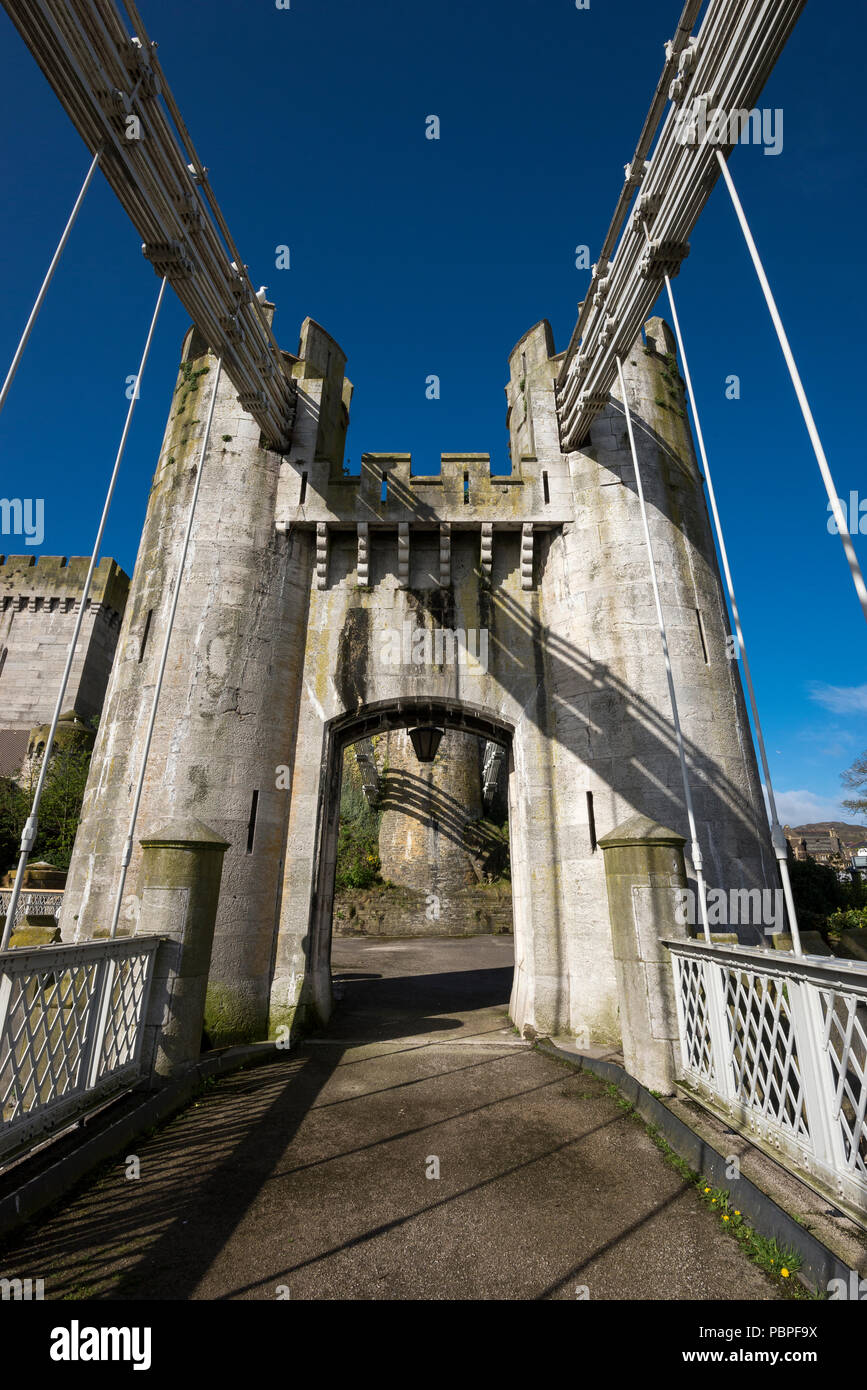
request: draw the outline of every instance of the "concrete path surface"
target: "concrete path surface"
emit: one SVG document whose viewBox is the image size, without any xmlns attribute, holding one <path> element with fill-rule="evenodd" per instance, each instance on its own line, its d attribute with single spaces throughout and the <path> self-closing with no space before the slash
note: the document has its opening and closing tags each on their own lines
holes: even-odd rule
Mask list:
<svg viewBox="0 0 867 1390">
<path fill-rule="evenodd" d="M 640 1125 L 624 1114 L 600 1081 L 539 1054 L 515 1035 L 506 1013 L 512 970 L 511 937 L 431 941 L 336 940 L 333 965 L 340 1003 L 329 1032 L 269 1065 L 241 1072 L 209 1086 L 194 1105 L 135 1148 L 141 1174 L 122 1159 L 53 1214 L 9 1239 L 0 1253 L 0 1276 L 44 1277 L 46 1298 L 119 1299 L 572 1299 L 585 1286 L 591 1299 L 775 1299 L 776 1291 L 661 1156 Z"/>
</svg>

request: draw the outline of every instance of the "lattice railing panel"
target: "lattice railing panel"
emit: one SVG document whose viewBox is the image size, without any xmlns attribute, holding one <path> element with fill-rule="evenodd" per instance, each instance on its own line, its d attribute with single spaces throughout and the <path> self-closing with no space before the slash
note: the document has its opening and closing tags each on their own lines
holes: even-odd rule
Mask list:
<svg viewBox="0 0 867 1390">
<path fill-rule="evenodd" d="M 111 986 L 111 1002 L 108 1014 L 98 1072 L 99 1077 L 128 1065 L 135 1057 L 144 1000 L 149 980 L 150 957 L 136 956 L 119 961 L 114 965 Z"/>
<path fill-rule="evenodd" d="M 678 962 L 678 983 L 684 1028 L 683 1041 L 687 1068 L 712 1085 L 715 1079 L 708 1011 L 708 1002 L 705 985 L 705 962 L 680 958 Z"/>
<path fill-rule="evenodd" d="M 825 1036 L 835 1091 L 835 1117 L 841 1129 L 847 1166 L 867 1178 L 867 1055 L 867 1004 L 851 996 L 827 991 L 819 991 L 825 1030 Z"/>
<path fill-rule="evenodd" d="M 44 890 L 40 892 L 32 891 L 22 892 L 17 903 L 13 928 L 17 927 L 26 915 L 37 915 L 59 917 L 63 902 L 64 890 Z M 12 890 L 0 890 L 0 916 L 6 916 L 8 905 L 12 895 Z"/>
<path fill-rule="evenodd" d="M 684 1079 L 746 1135 L 783 1158 L 808 1182 L 862 1220 L 867 1219 L 867 968 L 860 962 L 696 941 L 666 940 L 672 956 Z"/>
<path fill-rule="evenodd" d="M 0 1101 L 3 1121 L 12 1121 L 77 1089 L 81 1083 L 81 1068 L 84 1057 L 98 962 L 91 960 L 71 969 L 15 975 L 11 983 L 6 1026 L 0 1045 Z"/>
<path fill-rule="evenodd" d="M 810 1136 L 804 1112 L 804 1094 L 786 982 L 758 973 L 728 969 L 725 973 L 725 1006 L 736 1098 L 752 1110 L 804 1137 Z"/>
<path fill-rule="evenodd" d="M 5 951 L 0 956 L 0 1156 L 83 1111 L 103 1094 L 136 1079 L 139 1074 L 143 1027 L 158 941 L 157 937 L 106 941 Z"/>
</svg>

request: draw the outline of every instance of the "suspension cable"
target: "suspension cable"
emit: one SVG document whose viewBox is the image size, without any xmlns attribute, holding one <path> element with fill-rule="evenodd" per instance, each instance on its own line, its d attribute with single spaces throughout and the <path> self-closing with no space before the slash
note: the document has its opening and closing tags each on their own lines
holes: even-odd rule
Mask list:
<svg viewBox="0 0 867 1390">
<path fill-rule="evenodd" d="M 58 264 L 87 192 L 103 151 L 101 146 L 95 154 L 46 274 L 26 324 L 0 393 L 0 412 L 3 408 L 32 330 L 41 308 Z"/>
<path fill-rule="evenodd" d="M 864 615 L 867 620 L 867 589 L 841 504 L 815 422 L 775 300 L 747 220 L 725 159 L 718 148 L 715 152 L 752 260 L 783 353 L 825 486 L 849 566 L 853 582 Z"/>
<path fill-rule="evenodd" d="M 778 863 L 791 931 L 793 951 L 797 957 L 803 954 L 788 865 L 786 839 L 779 821 L 773 786 L 737 602 L 702 429 L 670 278 L 666 273 L 665 280 L 680 357 L 682 365 L 719 548 L 739 650 L 742 658 L 744 673 L 767 790 L 771 821 L 771 841 Z"/>
<path fill-rule="evenodd" d="M 7 948 L 12 931 L 24 875 L 38 832 L 38 811 L 45 785 L 57 727 L 64 702 L 91 586 L 116 485 L 140 389 L 140 383 L 148 358 L 165 291 L 167 281 L 163 277 L 152 317 L 107 491 L 83 589 L 52 719 L 42 758 L 39 775 L 30 812 L 21 835 L 20 856 L 6 918 L 0 950 Z"/>
</svg>

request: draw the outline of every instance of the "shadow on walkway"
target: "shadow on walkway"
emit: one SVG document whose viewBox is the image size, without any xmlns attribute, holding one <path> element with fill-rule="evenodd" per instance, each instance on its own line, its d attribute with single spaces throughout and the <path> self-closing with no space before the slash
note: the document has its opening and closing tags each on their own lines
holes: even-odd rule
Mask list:
<svg viewBox="0 0 867 1390">
<path fill-rule="evenodd" d="M 37 1221 L 7 1244 L 0 1258 L 3 1277 L 44 1277 L 46 1298 L 157 1299 L 379 1299 L 504 1299 L 573 1298 L 578 1279 L 597 1298 L 768 1298 L 774 1290 L 729 1241 L 721 1240 L 712 1217 L 598 1081 L 539 1054 L 517 1037 L 505 1014 L 511 979 L 508 943 L 494 938 L 403 943 L 335 942 L 335 982 L 342 997 L 330 1030 L 274 1062 L 212 1083 L 184 1113 L 136 1145 L 141 1177 L 128 1177 L 123 1156 L 52 1216 Z"/>
</svg>

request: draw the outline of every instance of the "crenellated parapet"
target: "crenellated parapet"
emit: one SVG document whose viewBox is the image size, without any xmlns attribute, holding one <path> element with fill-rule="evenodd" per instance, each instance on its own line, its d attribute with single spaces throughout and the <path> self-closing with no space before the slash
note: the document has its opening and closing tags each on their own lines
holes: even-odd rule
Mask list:
<svg viewBox="0 0 867 1390">
<path fill-rule="evenodd" d="M 77 556 L 71 558 L 56 556 L 13 555 L 8 557 L 0 556 L 0 609 L 18 611 L 77 612 L 90 561 L 89 557 Z M 104 557 L 95 568 L 91 583 L 88 608 L 92 610 L 101 608 L 106 619 L 111 625 L 119 627 L 127 601 L 130 579 L 112 558 Z"/>
<path fill-rule="evenodd" d="M 479 453 L 442 453 L 439 474 L 413 474 L 410 453 L 367 453 L 362 456 L 361 473 L 328 479 L 321 491 L 314 490 L 302 467 L 284 475 L 277 523 L 280 529 L 312 527 L 321 522 L 332 528 L 349 529 L 362 522 L 372 529 L 388 529 L 404 522 L 422 528 L 448 524 L 457 529 L 479 529 L 481 522 L 492 522 L 499 527 L 519 530 L 528 521 L 542 529 L 556 528 L 572 518 L 568 469 L 557 461 L 527 461 L 510 475 L 492 473 L 490 455 Z"/>
</svg>

